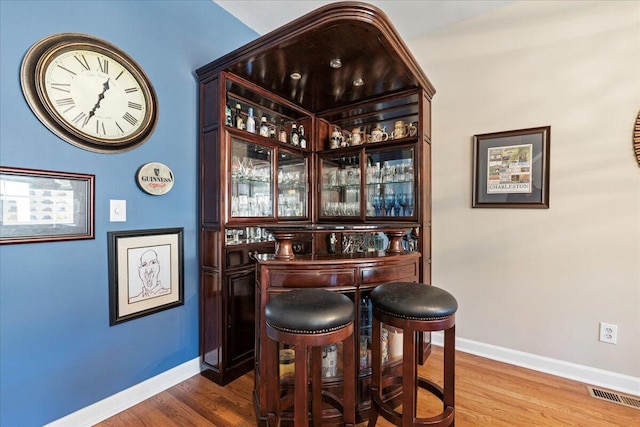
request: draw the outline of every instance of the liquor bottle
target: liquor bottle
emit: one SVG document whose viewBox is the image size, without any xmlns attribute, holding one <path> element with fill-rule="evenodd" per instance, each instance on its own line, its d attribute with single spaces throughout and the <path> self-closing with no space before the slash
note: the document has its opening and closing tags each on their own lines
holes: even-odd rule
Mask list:
<svg viewBox="0 0 640 427">
<path fill-rule="evenodd" d="M 229 105 L 228 100 L 227 103 L 225 105 L 225 125 L 229 126 L 233 126 L 233 122 L 232 113 L 231 107 Z"/>
<path fill-rule="evenodd" d="M 287 142 L 287 134 L 284 125 L 283 121 L 282 120 L 280 124 L 279 135 L 279 141 L 285 143 Z"/>
<path fill-rule="evenodd" d="M 269 127 L 267 123 L 267 117 L 264 115 L 262 115 L 261 120 L 261 122 L 259 134 L 264 137 L 268 137 L 269 135 Z"/>
<path fill-rule="evenodd" d="M 295 123 L 292 124 L 291 135 L 291 144 L 295 146 L 298 146 L 299 144 L 299 134 Z"/>
<path fill-rule="evenodd" d="M 247 131 L 252 133 L 256 133 L 256 128 L 255 119 L 253 115 L 253 108 L 249 106 L 248 111 L 248 116 L 246 125 L 246 129 Z"/>
<path fill-rule="evenodd" d="M 242 104 L 238 103 L 236 105 L 236 109 L 234 119 L 235 128 L 242 129 L 244 128 L 244 121 L 241 112 L 241 105 Z"/>
<path fill-rule="evenodd" d="M 298 129 L 299 133 L 299 141 L 300 147 L 304 149 L 305 148 L 307 147 L 307 142 L 306 138 L 304 134 L 304 129 L 303 125 L 300 125 Z"/>
</svg>

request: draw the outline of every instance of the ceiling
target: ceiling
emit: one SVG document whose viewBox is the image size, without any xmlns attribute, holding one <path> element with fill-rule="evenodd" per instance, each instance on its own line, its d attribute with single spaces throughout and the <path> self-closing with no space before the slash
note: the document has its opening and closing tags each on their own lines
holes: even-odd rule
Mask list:
<svg viewBox="0 0 640 427">
<path fill-rule="evenodd" d="M 389 18 L 402 38 L 406 41 L 412 38 L 437 30 L 450 24 L 476 16 L 504 6 L 518 0 L 372 0 L 366 2 L 380 8 Z M 257 33 L 263 35 L 299 17 L 328 3 L 333 3 L 337 1 L 307 0 L 268 0 L 212 0 Z"/>
</svg>

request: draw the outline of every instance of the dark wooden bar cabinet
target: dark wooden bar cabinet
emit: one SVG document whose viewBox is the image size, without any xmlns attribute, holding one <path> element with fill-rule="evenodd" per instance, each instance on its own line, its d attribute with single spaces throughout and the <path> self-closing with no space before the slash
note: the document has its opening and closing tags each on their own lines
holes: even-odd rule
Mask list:
<svg viewBox="0 0 640 427">
<path fill-rule="evenodd" d="M 260 289 L 267 277 L 271 287 L 275 278 L 259 273 L 256 282 L 256 259 L 260 260 L 260 269 L 283 270 L 281 280 L 300 279 L 300 286 L 331 287 L 358 301 L 358 316 L 363 316 L 367 290 L 375 284 L 400 278 L 431 283 L 431 101 L 435 90 L 383 12 L 363 2 L 333 3 L 304 16 L 196 70 L 199 82 L 200 274 L 200 349 L 204 375 L 222 385 L 259 366 L 259 345 L 262 300 L 270 293 Z M 258 378 L 256 385 L 256 411 L 261 423 L 263 399 Z M 322 273 L 292 274 L 287 268 L 308 271 L 322 264 Z M 284 246 L 275 242 L 287 234 Z M 299 227 L 286 234 L 282 227 Z M 278 247 L 280 256 L 269 257 Z M 336 278 L 329 286 L 326 277 Z"/>
</svg>

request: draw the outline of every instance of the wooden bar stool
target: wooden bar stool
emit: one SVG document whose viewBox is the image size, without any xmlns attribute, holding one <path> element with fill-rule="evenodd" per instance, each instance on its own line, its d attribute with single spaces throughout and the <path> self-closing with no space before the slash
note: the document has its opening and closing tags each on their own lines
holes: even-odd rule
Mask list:
<svg viewBox="0 0 640 427">
<path fill-rule="evenodd" d="M 267 380 L 269 407 L 267 421 L 268 425 L 279 425 L 283 409 L 291 405 L 284 405 L 284 398 L 280 400 L 279 343 L 287 344 L 295 350 L 295 369 L 293 402 L 294 410 L 294 427 L 309 426 L 308 361 L 308 349 L 312 348 L 311 367 L 311 392 L 313 425 L 317 427 L 322 424 L 323 400 L 340 409 L 346 426 L 355 426 L 355 342 L 353 332 L 353 323 L 355 310 L 353 302 L 343 294 L 322 289 L 312 288 L 308 289 L 296 289 L 272 296 L 265 307 L 267 342 Z M 322 390 L 322 346 L 339 343 L 343 342 L 343 395 L 341 399 L 327 392 Z"/>
<path fill-rule="evenodd" d="M 437 287 L 418 283 L 390 283 L 378 286 L 371 292 L 370 297 L 373 307 L 371 401 L 371 408 L 368 426 L 375 426 L 379 414 L 394 425 L 403 427 L 426 426 L 447 426 L 454 425 L 455 412 L 454 405 L 455 345 L 455 313 L 458 307 L 456 299 L 449 293 Z M 420 332 L 444 330 L 444 388 L 431 381 L 420 377 L 417 370 L 418 338 Z M 403 329 L 403 343 L 402 376 L 382 376 L 381 333 L 381 323 L 398 328 Z M 417 398 L 418 386 L 438 397 L 443 403 L 443 410 L 440 414 L 426 418 L 417 418 Z M 401 384 L 401 397 L 384 400 L 385 389 L 390 386 Z M 394 410 L 401 402 L 402 413 Z"/>
</svg>

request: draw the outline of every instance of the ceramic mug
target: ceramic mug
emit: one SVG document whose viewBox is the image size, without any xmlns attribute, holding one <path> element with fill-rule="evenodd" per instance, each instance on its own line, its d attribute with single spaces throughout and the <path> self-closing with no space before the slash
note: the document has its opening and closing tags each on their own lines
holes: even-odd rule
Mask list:
<svg viewBox="0 0 640 427">
<path fill-rule="evenodd" d="M 388 138 L 388 134 L 386 133 L 384 128 L 376 128 L 371 131 L 371 142 L 379 142 L 386 141 Z"/>
<path fill-rule="evenodd" d="M 396 121 L 394 125 L 394 131 L 393 133 L 394 139 L 398 139 L 407 137 L 409 133 L 409 126 L 403 121 Z"/>
<path fill-rule="evenodd" d="M 363 140 L 363 139 L 360 128 L 355 128 L 352 130 L 351 139 L 351 145 L 358 145 L 362 144 Z"/>
<path fill-rule="evenodd" d="M 408 125 L 408 136 L 413 137 L 414 137 L 417 135 L 418 127 L 418 123 L 416 122 L 414 122 Z"/>
<path fill-rule="evenodd" d="M 333 149 L 340 148 L 342 144 L 343 140 L 343 138 L 342 134 L 338 128 L 335 128 L 331 135 L 330 142 L 330 148 Z"/>
</svg>

